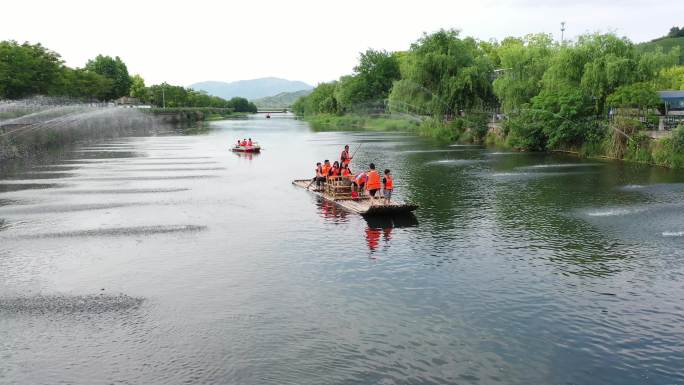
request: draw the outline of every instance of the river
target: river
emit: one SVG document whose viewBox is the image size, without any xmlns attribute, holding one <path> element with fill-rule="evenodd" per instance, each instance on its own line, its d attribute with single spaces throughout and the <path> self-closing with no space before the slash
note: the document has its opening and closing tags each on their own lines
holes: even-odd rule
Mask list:
<svg viewBox="0 0 684 385">
<path fill-rule="evenodd" d="M 354 132 L 313 132 L 305 122 L 278 115 L 210 123 L 211 130 L 201 135 L 170 134 L 122 138 L 72 148 L 55 158 L 17 167 L 5 167 L 0 180 L 0 384 L 179 384 L 184 383 L 289 384 L 684 384 L 684 172 L 624 163 L 584 160 L 563 155 L 514 153 L 473 146 L 450 146 L 400 133 Z M 345 212 L 290 184 L 293 179 L 312 176 L 315 161 L 337 158 L 345 143 L 354 148 L 363 143 L 352 164 L 353 171 L 372 161 L 395 175 L 395 198 L 420 204 L 415 217 L 373 220 Z M 227 150 L 235 139 L 252 136 L 265 148 L 260 155 L 238 155 Z"/>
</svg>

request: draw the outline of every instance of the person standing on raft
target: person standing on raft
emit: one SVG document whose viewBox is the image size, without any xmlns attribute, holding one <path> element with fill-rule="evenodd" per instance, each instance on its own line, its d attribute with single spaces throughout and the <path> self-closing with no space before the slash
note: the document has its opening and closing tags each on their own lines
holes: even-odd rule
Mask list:
<svg viewBox="0 0 684 385">
<path fill-rule="evenodd" d="M 375 169 L 374 163 L 370 163 L 369 166 L 370 169 L 367 174 L 366 190 L 367 190 L 371 198 L 371 205 L 374 205 L 376 193 L 380 190 L 382 186 L 380 177 L 378 173 Z"/>
<path fill-rule="evenodd" d="M 349 164 L 352 158 L 351 157 L 349 153 L 349 145 L 345 145 L 340 157 L 340 165 L 343 167 Z"/>
<path fill-rule="evenodd" d="M 384 172 L 384 176 L 382 180 L 383 189 L 385 204 L 390 204 L 391 197 L 393 189 L 393 178 L 391 174 L 389 169 L 385 169 Z"/>
</svg>

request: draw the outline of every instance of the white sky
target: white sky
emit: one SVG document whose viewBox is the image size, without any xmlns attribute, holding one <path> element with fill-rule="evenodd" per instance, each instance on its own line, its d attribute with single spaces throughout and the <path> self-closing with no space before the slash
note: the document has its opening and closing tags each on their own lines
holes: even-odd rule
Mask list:
<svg viewBox="0 0 684 385">
<path fill-rule="evenodd" d="M 69 66 L 82 67 L 88 59 L 100 54 L 119 56 L 127 63 L 130 74 L 141 73 L 148 85 L 164 81 L 181 85 L 207 80 L 229 81 L 271 76 L 304 81 L 314 85 L 351 72 L 360 51 L 370 48 L 404 50 L 425 31 L 429 32 L 444 28 L 458 28 L 465 35 L 487 40 L 538 32 L 552 33 L 559 39 L 559 22 L 567 21 L 566 39 L 585 32 L 612 31 L 638 42 L 664 35 L 674 25 L 684 26 L 684 0 L 452 0 L 448 1 L 426 0 L 404 2 L 387 0 L 338 0 L 334 1 L 274 0 L 214 1 L 209 0 L 177 1 L 114 0 L 106 1 L 56 1 L 17 0 L 4 2 L 0 8 L 0 40 L 39 42 L 60 54 Z"/>
</svg>

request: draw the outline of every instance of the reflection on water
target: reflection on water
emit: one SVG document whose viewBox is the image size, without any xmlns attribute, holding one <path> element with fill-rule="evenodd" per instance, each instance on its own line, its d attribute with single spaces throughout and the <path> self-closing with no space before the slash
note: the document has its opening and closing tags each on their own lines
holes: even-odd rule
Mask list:
<svg viewBox="0 0 684 385">
<path fill-rule="evenodd" d="M 252 160 L 255 158 L 258 158 L 260 155 L 260 153 L 244 152 L 232 152 L 239 158 L 240 158 L 251 161 Z"/>
<path fill-rule="evenodd" d="M 368 255 L 373 258 L 373 253 L 378 249 L 380 242 L 381 235 L 383 242 L 383 251 L 385 251 L 389 248 L 389 244 L 392 237 L 392 227 L 380 228 L 375 228 L 367 227 L 365 231 L 366 240 L 370 254 Z"/>
<path fill-rule="evenodd" d="M 413 227 L 418 225 L 418 220 L 412 212 L 407 214 L 388 216 L 362 216 L 367 225 L 364 231 L 364 236 L 371 256 L 379 248 L 381 237 L 384 245 L 384 250 L 388 249 L 392 235 L 393 228 L 400 228 Z M 320 216 L 330 223 L 335 224 L 344 224 L 349 222 L 349 216 L 355 217 L 359 217 L 358 215 L 348 212 L 336 204 L 316 195 L 316 205 Z"/>
</svg>

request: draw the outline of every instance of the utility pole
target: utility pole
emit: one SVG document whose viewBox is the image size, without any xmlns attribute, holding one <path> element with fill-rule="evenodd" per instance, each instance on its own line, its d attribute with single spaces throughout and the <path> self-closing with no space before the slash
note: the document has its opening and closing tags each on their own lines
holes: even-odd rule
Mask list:
<svg viewBox="0 0 684 385">
<path fill-rule="evenodd" d="M 165 109 L 165 84 L 162 84 L 162 95 L 163 105 L 163 109 Z"/>
<path fill-rule="evenodd" d="M 564 42 L 564 34 L 566 21 L 562 21 L 561 24 L 561 44 L 565 43 Z"/>
</svg>

